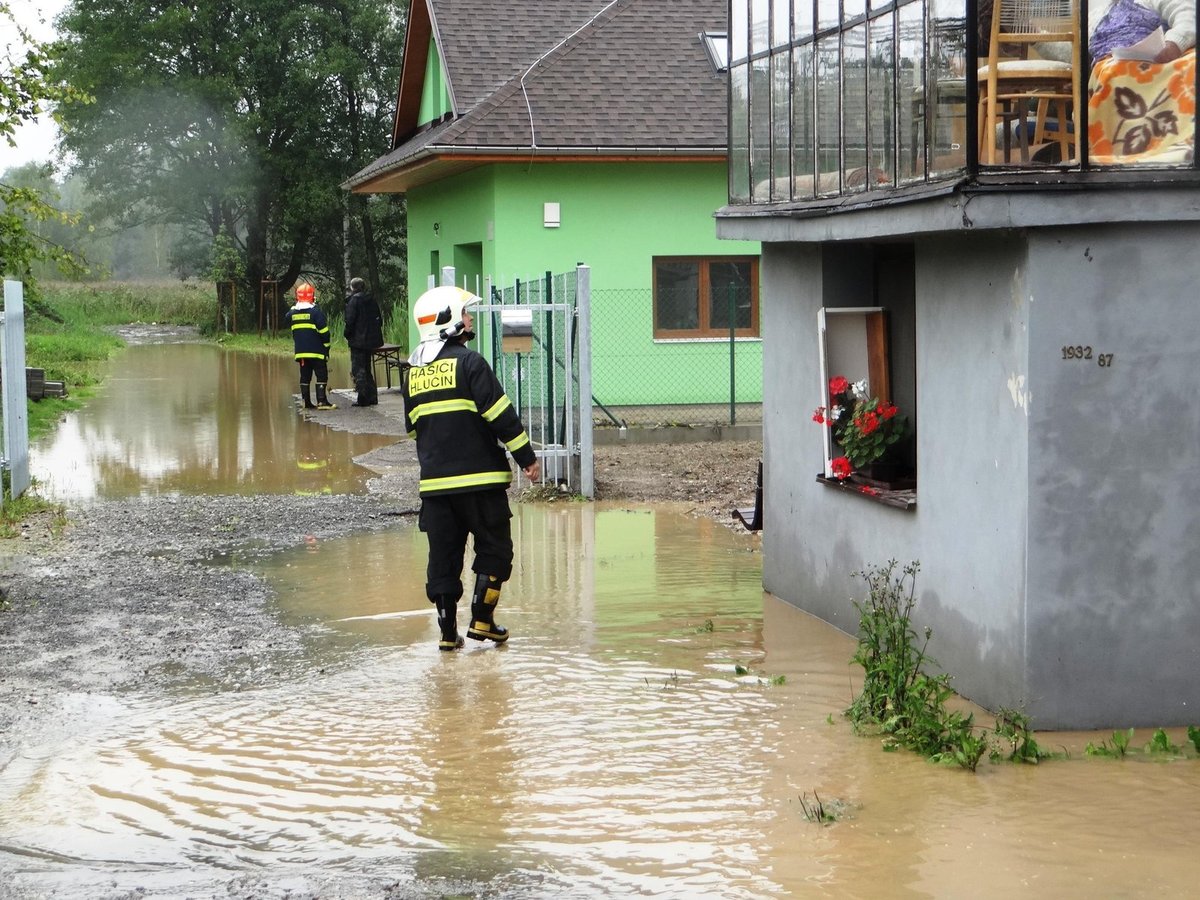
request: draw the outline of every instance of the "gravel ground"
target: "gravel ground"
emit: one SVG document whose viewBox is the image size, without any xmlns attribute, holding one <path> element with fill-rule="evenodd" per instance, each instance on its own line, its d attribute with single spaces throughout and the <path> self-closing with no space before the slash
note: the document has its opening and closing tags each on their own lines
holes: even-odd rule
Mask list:
<svg viewBox="0 0 1200 900">
<path fill-rule="evenodd" d="M 95 502 L 67 509 L 68 527 L 55 535 L 49 514 L 28 520 L 19 538 L 0 540 L 0 775 L 14 756 L 70 727 L 68 710 L 80 695 L 164 691 L 200 680 L 221 691 L 268 684 L 300 660 L 307 633 L 279 623 L 268 610 L 269 586 L 250 574 L 212 563 L 228 552 L 271 553 L 303 543 L 388 528 L 417 513 L 416 466 L 412 443 L 403 438 L 358 460 L 376 473 L 367 495 L 157 497 Z M 730 523 L 730 508 L 752 502 L 760 441 L 676 445 L 654 444 L 596 448 L 597 499 L 639 502 L 682 501 L 694 513 Z M 394 414 L 345 408 L 311 415 L 331 427 L 400 435 Z M 18 895 L 7 893 L 0 872 L 0 899 Z M 252 889 L 244 896 L 267 896 Z"/>
</svg>

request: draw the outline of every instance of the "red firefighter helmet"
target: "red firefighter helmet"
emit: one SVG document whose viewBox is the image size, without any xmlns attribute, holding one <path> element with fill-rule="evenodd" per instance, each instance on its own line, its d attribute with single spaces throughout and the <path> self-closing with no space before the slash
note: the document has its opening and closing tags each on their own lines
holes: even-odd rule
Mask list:
<svg viewBox="0 0 1200 900">
<path fill-rule="evenodd" d="M 302 283 L 296 287 L 296 297 L 299 302 L 314 302 L 315 294 L 314 287 L 308 283 Z"/>
</svg>

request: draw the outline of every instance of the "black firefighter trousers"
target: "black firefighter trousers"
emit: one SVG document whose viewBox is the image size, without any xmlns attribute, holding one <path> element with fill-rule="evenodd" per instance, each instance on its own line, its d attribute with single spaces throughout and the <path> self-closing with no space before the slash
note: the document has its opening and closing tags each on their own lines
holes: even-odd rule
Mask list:
<svg viewBox="0 0 1200 900">
<path fill-rule="evenodd" d="M 467 537 L 472 535 L 475 555 L 472 567 L 474 573 L 493 576 L 504 582 L 512 575 L 513 545 L 511 537 L 511 512 L 506 489 L 498 488 L 463 493 L 423 496 L 418 528 L 426 534 L 429 546 L 426 589 L 428 599 L 444 596 L 457 601 L 463 594 L 462 574 Z"/>
</svg>

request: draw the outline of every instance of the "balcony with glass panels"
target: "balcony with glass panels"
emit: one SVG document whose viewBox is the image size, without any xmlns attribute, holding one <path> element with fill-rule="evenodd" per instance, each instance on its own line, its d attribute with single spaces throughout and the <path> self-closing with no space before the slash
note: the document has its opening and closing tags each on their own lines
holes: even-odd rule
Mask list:
<svg viewBox="0 0 1200 900">
<path fill-rule="evenodd" d="M 1090 0 L 1044 0 L 732 0 L 730 25 L 730 201 L 732 206 L 848 207 L 915 196 L 956 183 L 1084 185 L 1195 181 L 1195 0 Z"/>
</svg>

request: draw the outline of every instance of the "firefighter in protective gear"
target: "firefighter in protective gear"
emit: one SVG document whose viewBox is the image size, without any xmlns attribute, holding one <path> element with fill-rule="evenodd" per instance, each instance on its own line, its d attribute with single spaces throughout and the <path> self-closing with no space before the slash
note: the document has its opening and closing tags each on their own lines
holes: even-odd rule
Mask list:
<svg viewBox="0 0 1200 900">
<path fill-rule="evenodd" d="M 300 368 L 300 390 L 305 409 L 329 410 L 337 407 L 327 399 L 328 366 L 330 335 L 326 316 L 315 304 L 315 290 L 311 284 L 302 283 L 296 287 L 296 303 L 284 314 L 284 322 L 291 330 L 296 360 Z M 311 400 L 310 385 L 315 375 L 316 383 L 316 405 Z"/>
<path fill-rule="evenodd" d="M 457 605 L 463 594 L 462 572 L 468 534 L 473 538 L 475 579 L 467 637 L 502 644 L 508 639 L 508 630 L 495 622 L 494 613 L 503 583 L 511 577 L 513 557 L 507 490 L 513 478 L 506 449 L 531 481 L 540 479 L 540 464 L 518 415 L 485 358 L 465 345 L 474 337 L 471 308 L 481 298 L 454 286 L 443 286 L 424 293 L 413 306 L 420 339 L 401 378 L 406 430 L 417 442 L 422 503 L 418 525 L 429 541 L 426 593 L 438 612 L 441 650 L 452 651 L 464 644 L 457 630 Z"/>
</svg>

